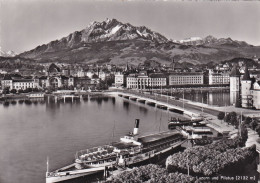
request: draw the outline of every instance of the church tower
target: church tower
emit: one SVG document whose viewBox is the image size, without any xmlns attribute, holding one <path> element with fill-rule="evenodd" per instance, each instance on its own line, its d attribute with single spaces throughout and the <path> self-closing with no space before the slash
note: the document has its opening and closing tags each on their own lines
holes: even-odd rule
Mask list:
<svg viewBox="0 0 260 183">
<path fill-rule="evenodd" d="M 242 107 L 247 108 L 251 108 L 252 106 L 252 96 L 251 91 L 252 79 L 251 81 L 247 65 L 245 67 L 245 72 L 242 78 L 241 83 L 241 95 Z"/>
<path fill-rule="evenodd" d="M 240 104 L 240 77 L 240 73 L 236 64 L 235 64 L 232 69 L 230 75 L 230 102 L 231 104 L 236 106 L 237 107 L 241 107 Z"/>
</svg>

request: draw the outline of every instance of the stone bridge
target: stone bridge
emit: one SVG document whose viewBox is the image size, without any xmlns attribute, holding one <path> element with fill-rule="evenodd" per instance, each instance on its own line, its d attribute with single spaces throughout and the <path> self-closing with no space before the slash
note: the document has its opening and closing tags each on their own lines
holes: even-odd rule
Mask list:
<svg viewBox="0 0 260 183">
<path fill-rule="evenodd" d="M 122 97 L 131 100 L 146 104 L 148 105 L 155 106 L 155 107 L 167 110 L 178 113 L 187 115 L 191 117 L 200 117 L 200 114 L 181 107 L 158 100 L 151 98 L 147 96 L 140 96 L 136 94 L 120 92 L 116 92 L 116 94 L 120 97 Z"/>
</svg>

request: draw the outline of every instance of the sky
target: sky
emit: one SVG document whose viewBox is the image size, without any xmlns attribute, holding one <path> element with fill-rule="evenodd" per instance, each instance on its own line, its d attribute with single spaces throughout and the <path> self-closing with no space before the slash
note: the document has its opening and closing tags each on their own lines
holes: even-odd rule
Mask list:
<svg viewBox="0 0 260 183">
<path fill-rule="evenodd" d="M 12 50 L 19 53 L 33 49 L 38 46 L 66 36 L 75 31 L 79 31 L 85 28 L 93 21 L 103 21 L 107 18 L 114 18 L 123 23 L 129 23 L 135 26 L 145 26 L 161 34 L 170 39 L 179 40 L 191 37 L 205 37 L 209 35 L 219 38 L 231 38 L 235 40 L 245 41 L 254 45 L 260 45 L 260 1 L 215 1 L 207 2 L 202 0 L 196 1 L 181 1 L 167 0 L 163 1 L 157 0 L 0 0 L 0 48 L 5 51 Z"/>
</svg>

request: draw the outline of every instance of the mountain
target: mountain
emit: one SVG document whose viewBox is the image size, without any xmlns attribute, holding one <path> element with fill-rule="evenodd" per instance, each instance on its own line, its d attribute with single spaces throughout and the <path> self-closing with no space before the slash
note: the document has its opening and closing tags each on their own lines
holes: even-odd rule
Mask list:
<svg viewBox="0 0 260 183">
<path fill-rule="evenodd" d="M 168 39 L 158 33 L 152 31 L 144 26 L 136 27 L 128 23 L 124 24 L 120 22 L 115 19 L 108 19 L 102 22 L 93 22 L 86 28 L 80 31 L 77 31 L 71 34 L 70 35 L 59 40 L 53 41 L 45 45 L 39 46 L 35 49 L 28 52 L 23 53 L 22 56 L 28 56 L 35 55 L 35 56 L 45 52 L 49 52 L 62 50 L 80 46 L 85 43 L 107 42 L 109 41 L 132 40 L 136 39 L 149 40 L 161 43 L 169 41 Z"/>
<path fill-rule="evenodd" d="M 84 29 L 80 31 L 76 31 L 65 37 L 37 47 L 29 51 L 23 53 L 19 55 L 20 57 L 33 59 L 39 62 L 57 62 L 76 63 L 80 62 L 89 63 L 108 63 L 120 65 L 128 63 L 134 65 L 150 61 L 162 64 L 170 64 L 174 58 L 175 62 L 197 64 L 212 62 L 218 62 L 238 57 L 252 57 L 256 54 L 260 54 L 260 47 L 251 46 L 244 42 L 234 41 L 230 38 L 226 39 L 218 39 L 211 36 L 204 38 L 198 38 L 198 37 L 187 39 L 181 42 L 174 42 L 169 40 L 159 33 L 155 32 L 144 26 L 134 26 L 128 23 L 122 23 L 115 19 L 106 19 L 105 21 L 99 22 L 93 22 Z M 194 44 L 188 44 L 194 42 Z"/>
<path fill-rule="evenodd" d="M 203 40 L 202 38 L 198 37 L 190 37 L 192 38 L 188 38 L 181 40 L 177 41 L 175 40 L 174 42 L 186 45 L 201 45 Z"/>
<path fill-rule="evenodd" d="M 183 40 L 176 41 L 174 42 L 186 45 L 191 45 L 196 46 L 200 45 L 209 46 L 222 46 L 239 47 L 247 47 L 252 46 L 243 41 L 239 41 L 233 40 L 230 38 L 219 38 L 219 39 L 214 37 L 210 35 L 204 38 L 196 37 L 187 38 Z"/>
<path fill-rule="evenodd" d="M 13 57 L 17 55 L 18 54 L 13 51 L 8 51 L 6 52 L 1 49 L 1 46 L 0 48 L 0 56 L 3 57 Z"/>
</svg>

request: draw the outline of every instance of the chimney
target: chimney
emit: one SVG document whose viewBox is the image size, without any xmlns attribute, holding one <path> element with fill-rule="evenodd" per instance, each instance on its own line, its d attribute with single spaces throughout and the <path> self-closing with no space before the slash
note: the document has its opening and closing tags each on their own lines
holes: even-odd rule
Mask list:
<svg viewBox="0 0 260 183">
<path fill-rule="evenodd" d="M 135 127 L 133 131 L 133 135 L 137 135 L 138 134 L 139 124 L 139 119 L 136 119 L 135 122 Z"/>
</svg>

